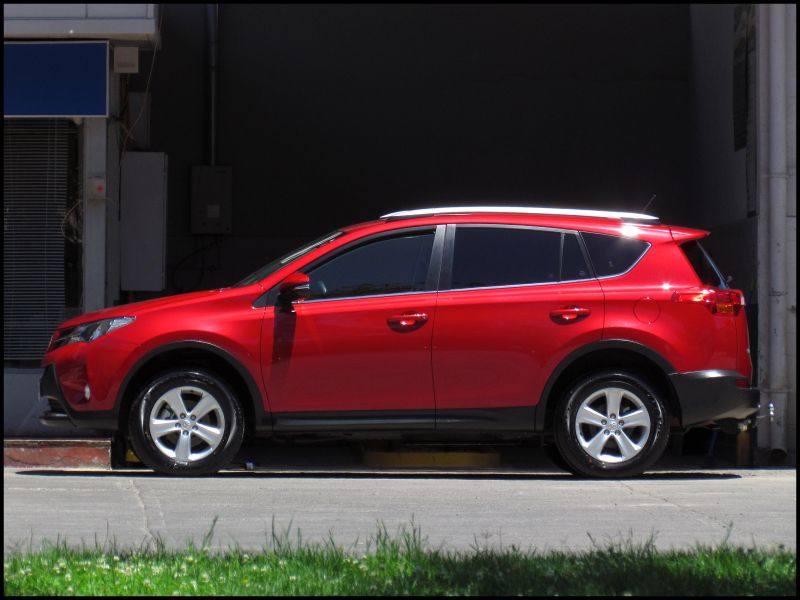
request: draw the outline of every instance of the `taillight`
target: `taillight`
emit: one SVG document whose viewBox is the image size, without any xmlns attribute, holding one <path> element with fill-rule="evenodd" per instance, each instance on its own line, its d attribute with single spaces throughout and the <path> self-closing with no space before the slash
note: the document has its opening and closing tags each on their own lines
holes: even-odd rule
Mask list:
<svg viewBox="0 0 800 600">
<path fill-rule="evenodd" d="M 744 304 L 744 297 L 741 292 L 732 290 L 717 290 L 703 289 L 703 290 L 688 292 L 675 292 L 672 297 L 672 302 L 683 302 L 698 303 L 704 305 L 712 314 L 736 316 L 739 312 Z"/>
</svg>

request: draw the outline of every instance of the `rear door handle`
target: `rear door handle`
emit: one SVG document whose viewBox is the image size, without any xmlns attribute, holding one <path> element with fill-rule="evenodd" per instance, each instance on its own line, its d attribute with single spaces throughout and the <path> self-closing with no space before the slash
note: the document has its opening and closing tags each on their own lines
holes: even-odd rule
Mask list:
<svg viewBox="0 0 800 600">
<path fill-rule="evenodd" d="M 426 323 L 428 319 L 428 315 L 423 312 L 413 311 L 409 311 L 401 314 L 389 317 L 387 319 L 389 326 L 393 329 L 401 331 L 410 331 L 420 327 Z"/>
<path fill-rule="evenodd" d="M 570 324 L 584 319 L 591 314 L 591 310 L 587 308 L 576 306 L 571 306 L 560 309 L 557 309 L 550 312 L 550 318 L 555 322 L 559 324 Z"/>
</svg>

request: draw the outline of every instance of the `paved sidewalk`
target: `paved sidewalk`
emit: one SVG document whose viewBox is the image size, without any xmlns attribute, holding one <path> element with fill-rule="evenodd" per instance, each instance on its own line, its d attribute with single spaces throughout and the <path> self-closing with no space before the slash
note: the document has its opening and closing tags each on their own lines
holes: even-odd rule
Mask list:
<svg viewBox="0 0 800 600">
<path fill-rule="evenodd" d="M 292 524 L 292 540 L 299 527 L 304 541 L 323 541 L 332 533 L 337 543 L 362 548 L 381 519 L 391 532 L 414 519 L 432 546 L 467 549 L 476 543 L 544 549 L 586 549 L 596 542 L 626 539 L 642 542 L 654 533 L 656 546 L 662 549 L 721 543 L 731 523 L 729 542 L 737 545 L 784 546 L 796 550 L 796 472 L 792 470 L 663 470 L 626 481 L 584 481 L 552 468 L 509 468 L 464 472 L 399 472 L 323 467 L 313 472 L 290 464 L 279 471 L 266 468 L 253 472 L 225 472 L 209 478 L 169 478 L 142 471 L 4 469 L 4 552 L 19 544 L 37 549 L 43 540 L 65 539 L 72 545 L 101 543 L 110 535 L 122 546 L 136 546 L 158 535 L 170 548 L 183 547 L 189 537 L 199 543 L 215 516 L 219 516 L 213 546 L 224 549 L 237 543 L 247 549 L 261 549 L 268 541 L 273 517 L 279 531 Z"/>
</svg>

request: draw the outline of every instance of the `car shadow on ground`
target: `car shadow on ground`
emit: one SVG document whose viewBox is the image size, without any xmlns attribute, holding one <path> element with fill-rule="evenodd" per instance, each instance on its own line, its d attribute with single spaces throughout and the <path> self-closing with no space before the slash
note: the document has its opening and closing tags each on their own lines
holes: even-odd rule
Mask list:
<svg viewBox="0 0 800 600">
<path fill-rule="evenodd" d="M 688 480 L 741 479 L 742 475 L 727 471 L 659 471 L 649 472 L 637 477 L 621 480 L 607 480 L 578 477 L 561 470 L 540 470 L 530 471 L 499 469 L 464 470 L 456 471 L 439 469 L 415 470 L 383 470 L 379 469 L 357 470 L 329 468 L 325 470 L 263 469 L 258 468 L 251 470 L 225 470 L 210 476 L 183 476 L 189 478 L 206 477 L 222 479 L 229 478 L 244 478 L 261 479 L 265 478 L 338 479 L 344 478 L 355 479 L 434 479 L 491 480 L 518 480 L 567 481 L 582 482 L 670 480 Z M 121 469 L 30 469 L 17 471 L 18 475 L 48 477 L 53 476 L 86 477 L 119 477 L 176 479 L 176 476 L 160 474 L 144 468 L 127 468 Z"/>
</svg>

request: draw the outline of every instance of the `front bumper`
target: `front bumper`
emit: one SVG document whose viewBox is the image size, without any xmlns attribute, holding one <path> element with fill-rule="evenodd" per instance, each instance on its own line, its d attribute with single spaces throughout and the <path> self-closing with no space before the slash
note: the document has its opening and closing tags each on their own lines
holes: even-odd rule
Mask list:
<svg viewBox="0 0 800 600">
<path fill-rule="evenodd" d="M 671 374 L 670 378 L 679 400 L 681 408 L 681 422 L 684 427 L 711 421 L 718 421 L 724 419 L 744 420 L 758 411 L 760 394 L 757 388 L 744 388 L 736 386 L 736 382 L 746 378 L 736 371 L 716 370 L 705 370 L 692 372 Z"/>
<path fill-rule="evenodd" d="M 116 431 L 118 427 L 116 414 L 112 411 L 75 411 L 65 399 L 57 378 L 54 364 L 49 364 L 44 368 L 44 372 L 40 380 L 39 389 L 40 397 L 48 402 L 48 407 L 40 417 L 40 424 L 51 427 L 84 428 L 112 431 Z"/>
</svg>

